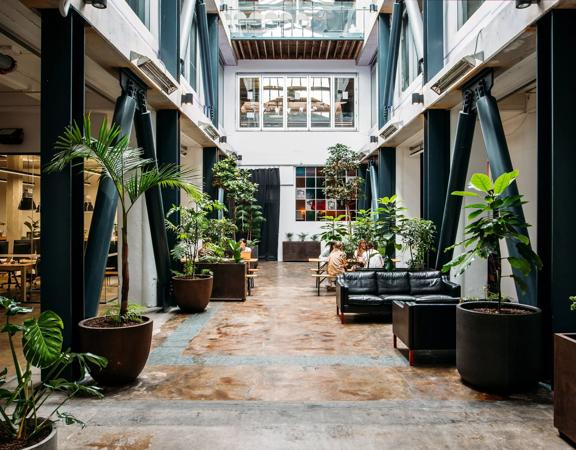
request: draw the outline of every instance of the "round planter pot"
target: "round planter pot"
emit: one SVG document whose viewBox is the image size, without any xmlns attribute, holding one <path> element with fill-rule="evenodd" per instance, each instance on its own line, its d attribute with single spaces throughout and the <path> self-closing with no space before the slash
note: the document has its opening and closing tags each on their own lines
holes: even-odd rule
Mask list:
<svg viewBox="0 0 576 450">
<path fill-rule="evenodd" d="M 91 376 L 99 383 L 105 385 L 118 385 L 130 383 L 136 379 L 144 368 L 150 352 L 153 327 L 153 320 L 143 315 L 143 322 L 123 327 L 117 327 L 101 328 L 89 325 L 94 318 L 82 320 L 79 324 L 81 348 L 82 352 L 89 352 L 107 358 L 108 364 L 104 369 L 94 368 L 90 371 Z"/>
<path fill-rule="evenodd" d="M 53 423 L 51 433 L 47 437 L 41 441 L 31 446 L 25 448 L 25 450 L 57 450 L 58 445 L 57 434 L 57 428 Z"/>
<path fill-rule="evenodd" d="M 456 306 L 456 365 L 463 381 L 473 386 L 484 390 L 496 392 L 517 392 L 531 388 L 538 382 L 541 368 L 541 309 L 532 306 L 506 303 L 503 307 L 524 310 L 529 314 L 493 314 L 477 311 L 480 308 L 494 308 L 495 302 L 466 302 Z"/>
<path fill-rule="evenodd" d="M 201 312 L 205 310 L 210 300 L 213 284 L 213 276 L 208 276 L 204 277 L 200 276 L 193 277 L 189 276 L 172 277 L 172 282 L 176 303 L 183 312 Z"/>
</svg>

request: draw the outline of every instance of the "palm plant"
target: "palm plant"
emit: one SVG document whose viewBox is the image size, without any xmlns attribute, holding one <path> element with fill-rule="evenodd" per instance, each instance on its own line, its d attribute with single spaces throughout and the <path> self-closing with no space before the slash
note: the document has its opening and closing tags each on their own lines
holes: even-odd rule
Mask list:
<svg viewBox="0 0 576 450">
<path fill-rule="evenodd" d="M 144 158 L 140 149 L 130 147 L 128 137 L 121 134 L 120 128 L 115 124 L 109 126 L 105 118 L 96 137 L 91 135 L 90 116 L 85 115 L 82 129 L 75 123 L 66 128 L 63 134 L 56 143 L 56 149 L 60 150 L 47 167 L 47 171 L 52 172 L 62 170 L 69 164 L 80 159 L 96 163 L 100 176 L 108 178 L 112 181 L 118 195 L 122 221 L 121 226 L 122 252 L 121 277 L 122 285 L 120 305 L 117 320 L 123 322 L 127 321 L 129 290 L 128 235 L 128 215 L 137 200 L 148 190 L 157 187 L 163 188 L 182 189 L 194 198 L 198 198 L 198 190 L 192 183 L 192 170 L 181 170 L 178 165 L 168 164 L 158 167 L 153 159 Z"/>
</svg>

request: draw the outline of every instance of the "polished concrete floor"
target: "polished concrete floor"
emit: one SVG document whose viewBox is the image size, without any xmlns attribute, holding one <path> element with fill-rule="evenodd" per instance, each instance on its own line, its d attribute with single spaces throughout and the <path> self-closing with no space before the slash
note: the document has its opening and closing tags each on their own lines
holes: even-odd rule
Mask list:
<svg viewBox="0 0 576 450">
<path fill-rule="evenodd" d="M 408 367 L 405 351 L 392 349 L 391 325 L 378 318 L 359 318 L 342 325 L 336 316 L 334 294 L 324 291 L 317 297 L 308 263 L 263 263 L 252 295 L 245 303 L 212 303 L 203 314 L 185 315 L 177 312 L 155 315 L 155 333 L 152 353 L 141 377 L 134 385 L 107 391 L 105 400 L 76 399 L 66 409 L 88 423 L 85 429 L 76 426 L 60 427 L 59 440 L 61 449 L 345 449 L 349 448 L 502 449 L 550 449 L 567 447 L 553 427 L 551 396 L 545 389 L 508 398 L 494 396 L 472 390 L 461 383 L 454 367 L 452 354 L 417 355 L 415 367 Z"/>
</svg>

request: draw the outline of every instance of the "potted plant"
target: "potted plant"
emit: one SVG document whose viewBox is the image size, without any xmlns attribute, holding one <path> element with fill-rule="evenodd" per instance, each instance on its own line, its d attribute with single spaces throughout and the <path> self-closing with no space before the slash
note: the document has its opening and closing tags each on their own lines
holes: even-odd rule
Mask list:
<svg viewBox="0 0 576 450">
<path fill-rule="evenodd" d="M 456 354 L 456 365 L 463 381 L 480 388 L 495 391 L 523 390 L 532 386 L 539 380 L 541 360 L 541 311 L 536 307 L 514 303 L 503 302 L 501 287 L 502 273 L 502 261 L 507 259 L 512 267 L 520 269 L 524 274 L 541 267 L 540 259 L 531 249 L 529 239 L 524 233 L 527 225 L 514 211 L 523 204 L 521 195 L 509 196 L 505 194 L 508 188 L 517 179 L 518 171 L 501 174 L 494 182 L 487 175 L 479 173 L 472 175 L 470 182 L 471 191 L 453 192 L 453 195 L 474 197 L 477 202 L 466 207 L 473 211 L 467 216 L 469 222 L 465 228 L 465 239 L 461 244 L 465 251 L 444 266 L 443 270 L 448 271 L 452 268 L 459 268 L 459 274 L 463 273 L 475 258 L 492 259 L 496 270 L 493 290 L 487 297 L 495 296 L 496 301 L 465 302 L 457 305 Z M 521 257 L 503 257 L 499 246 L 502 240 L 513 242 Z M 522 281 L 516 278 L 517 286 Z"/>
<path fill-rule="evenodd" d="M 57 449 L 56 421 L 61 421 L 66 424 L 83 423 L 72 415 L 59 410 L 69 399 L 78 394 L 102 398 L 102 393 L 98 387 L 64 379 L 62 373 L 73 364 L 78 371 L 78 379 L 82 380 L 86 374 L 88 364 L 103 368 L 106 364 L 105 358 L 87 353 L 74 353 L 62 350 L 63 339 L 62 334 L 63 324 L 61 319 L 55 312 L 43 311 L 38 318 L 29 318 L 20 323 L 11 322 L 14 316 L 32 313 L 33 309 L 20 306 L 19 302 L 0 296 L 0 309 L 4 311 L 6 320 L 0 332 L 8 334 L 8 343 L 12 357 L 12 364 L 16 379 L 14 383 L 8 382 L 8 367 L 0 371 L 0 447 L 11 449 Z M 18 357 L 15 340 L 20 334 L 25 362 L 21 363 Z M 35 382 L 32 371 L 33 368 L 44 370 L 44 380 L 40 383 Z M 47 403 L 55 393 L 64 394 L 56 403 Z"/>
<path fill-rule="evenodd" d="M 288 242 L 291 242 L 293 239 L 293 235 L 295 235 L 291 232 L 287 232 L 289 233 L 286 233 L 286 238 Z"/>
<path fill-rule="evenodd" d="M 427 260 L 428 254 L 433 248 L 436 228 L 433 222 L 429 220 L 418 218 L 411 218 L 405 220 L 402 227 L 401 234 L 402 240 L 404 247 L 408 249 L 409 255 L 409 259 L 407 264 L 409 270 L 414 271 L 424 270 Z"/>
<path fill-rule="evenodd" d="M 576 442 L 576 396 L 574 395 L 576 392 L 576 333 L 556 333 L 554 337 L 554 424 L 561 435 L 569 439 L 572 443 Z M 572 311 L 576 311 L 576 297 L 570 297 Z"/>
<path fill-rule="evenodd" d="M 168 212 L 166 222 L 167 229 L 173 233 L 178 241 L 176 245 L 172 250 L 172 254 L 176 260 L 183 263 L 183 271 L 172 278 L 172 285 L 176 303 L 183 312 L 201 312 L 205 310 L 210 300 L 213 284 L 213 275 L 207 268 L 199 271 L 197 266 L 200 248 L 208 230 L 212 225 L 209 216 L 211 212 L 223 208 L 219 201 L 212 201 L 208 195 L 204 194 L 198 202 L 197 200 L 191 208 L 175 205 Z M 179 217 L 175 223 L 169 219 L 173 216 Z"/>
<path fill-rule="evenodd" d="M 138 308 L 129 307 L 129 255 L 128 240 L 129 226 L 128 215 L 136 201 L 148 190 L 156 187 L 186 190 L 191 196 L 197 196 L 197 190 L 189 181 L 191 171 L 181 171 L 177 165 L 166 165 L 159 168 L 153 160 L 143 158 L 139 149 L 131 148 L 127 136 L 121 136 L 119 127 L 114 124 L 109 127 L 107 121 L 103 121 L 97 137 L 91 136 L 90 116 L 85 116 L 82 131 L 76 123 L 68 127 L 57 142 L 56 147 L 59 151 L 47 167 L 47 171 L 59 171 L 78 160 L 86 160 L 95 163 L 101 176 L 109 178 L 113 183 L 118 196 L 121 221 L 121 266 L 120 270 L 121 292 L 119 307 L 111 311 L 104 317 L 89 318 L 80 322 L 80 339 L 83 350 L 107 357 L 108 363 L 106 368 L 95 367 L 90 374 L 99 382 L 105 384 L 124 384 L 136 379 L 144 367 L 149 354 L 152 335 L 153 324 L 151 319 L 140 314 Z"/>
<path fill-rule="evenodd" d="M 298 234 L 298 239 L 299 237 L 300 242 L 305 242 L 308 235 L 307 233 L 303 232 L 302 232 Z"/>
</svg>

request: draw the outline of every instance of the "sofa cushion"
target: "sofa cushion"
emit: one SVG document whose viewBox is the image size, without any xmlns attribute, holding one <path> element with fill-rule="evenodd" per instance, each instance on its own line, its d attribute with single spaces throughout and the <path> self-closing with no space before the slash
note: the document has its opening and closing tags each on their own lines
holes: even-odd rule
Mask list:
<svg viewBox="0 0 576 450">
<path fill-rule="evenodd" d="M 445 295 L 440 295 L 433 294 L 435 295 L 420 295 L 416 296 L 414 302 L 420 304 L 430 303 L 433 304 L 458 304 L 460 300 L 459 298 Z"/>
<path fill-rule="evenodd" d="M 421 295 L 438 294 L 442 292 L 443 286 L 441 273 L 438 271 L 424 271 L 420 272 L 409 272 L 410 292 L 411 295 Z"/>
<path fill-rule="evenodd" d="M 348 297 L 347 304 L 353 306 L 382 306 L 380 305 L 390 304 L 390 302 L 385 300 L 378 296 L 372 295 L 349 295 Z"/>
<path fill-rule="evenodd" d="M 345 283 L 348 287 L 348 291 L 349 295 L 371 294 L 372 295 L 376 293 L 376 285 L 375 276 L 374 272 L 348 272 L 343 275 Z"/>
<path fill-rule="evenodd" d="M 375 272 L 378 295 L 385 295 L 406 294 L 410 294 L 410 287 L 408 273 L 409 272 L 399 271 L 397 272 Z"/>
<path fill-rule="evenodd" d="M 415 297 L 408 295 L 381 295 L 379 296 L 387 301 L 387 302 L 392 303 L 393 301 L 406 302 L 414 301 Z"/>
</svg>

